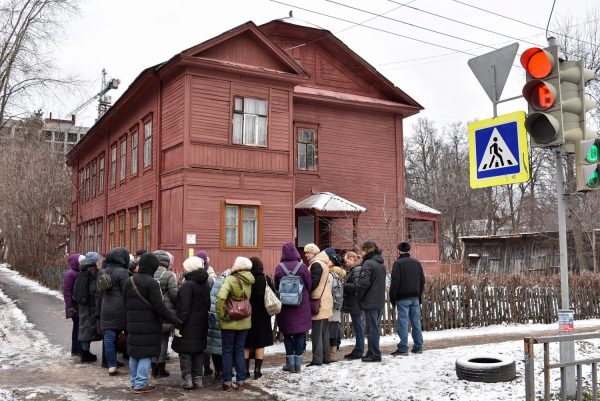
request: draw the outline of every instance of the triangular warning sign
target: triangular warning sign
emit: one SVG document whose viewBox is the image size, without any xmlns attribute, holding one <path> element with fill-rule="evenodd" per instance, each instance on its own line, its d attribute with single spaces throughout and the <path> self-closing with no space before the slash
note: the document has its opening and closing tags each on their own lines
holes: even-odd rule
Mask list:
<svg viewBox="0 0 600 401">
<path fill-rule="evenodd" d="M 517 165 L 517 161 L 497 129 L 495 127 L 489 141 L 485 149 L 485 152 L 478 167 L 478 172 L 482 172 L 501 168 L 514 166 Z"/>
</svg>

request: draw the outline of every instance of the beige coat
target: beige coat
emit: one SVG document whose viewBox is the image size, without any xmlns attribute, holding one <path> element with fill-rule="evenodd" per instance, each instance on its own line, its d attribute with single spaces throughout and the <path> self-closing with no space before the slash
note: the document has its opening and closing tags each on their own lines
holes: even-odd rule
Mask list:
<svg viewBox="0 0 600 401">
<path fill-rule="evenodd" d="M 322 267 L 323 271 L 319 284 L 310 295 L 310 299 L 317 299 L 321 298 L 320 309 L 319 314 L 312 316 L 312 320 L 318 320 L 329 319 L 333 314 L 333 303 L 332 288 L 330 280 L 328 280 L 329 276 L 329 269 L 327 265 L 329 259 L 323 250 L 310 261 L 309 271 L 316 262 Z"/>
</svg>

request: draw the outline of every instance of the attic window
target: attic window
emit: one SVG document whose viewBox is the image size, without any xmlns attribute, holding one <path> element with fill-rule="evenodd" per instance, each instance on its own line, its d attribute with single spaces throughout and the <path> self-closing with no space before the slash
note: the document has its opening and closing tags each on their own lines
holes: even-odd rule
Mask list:
<svg viewBox="0 0 600 401">
<path fill-rule="evenodd" d="M 267 118 L 268 102 L 264 100 L 250 98 L 234 97 L 233 128 L 233 137 L 232 142 L 236 144 L 267 147 Z"/>
</svg>

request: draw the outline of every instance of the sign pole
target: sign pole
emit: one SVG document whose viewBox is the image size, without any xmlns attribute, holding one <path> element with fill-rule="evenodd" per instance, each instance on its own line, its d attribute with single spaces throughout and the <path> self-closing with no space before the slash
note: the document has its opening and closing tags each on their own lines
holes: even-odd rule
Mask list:
<svg viewBox="0 0 600 401">
<path fill-rule="evenodd" d="M 563 157 L 563 151 L 561 146 L 555 149 L 556 167 L 556 180 L 557 202 L 559 230 L 560 273 L 561 289 L 561 306 L 562 310 L 566 311 L 570 309 L 569 295 L 568 268 L 567 237 L 564 192 L 564 180 L 563 165 L 562 161 Z M 574 361 L 575 354 L 574 341 L 564 341 L 560 343 L 560 362 L 562 363 Z M 575 367 L 568 367 L 566 370 L 566 389 L 567 395 L 574 395 L 576 390 L 575 375 Z M 568 332 L 561 332 L 561 334 L 568 335 Z"/>
</svg>

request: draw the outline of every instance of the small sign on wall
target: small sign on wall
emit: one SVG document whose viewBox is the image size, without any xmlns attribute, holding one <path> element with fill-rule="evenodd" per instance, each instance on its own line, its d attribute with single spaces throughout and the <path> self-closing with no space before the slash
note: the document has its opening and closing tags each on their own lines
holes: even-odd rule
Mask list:
<svg viewBox="0 0 600 401">
<path fill-rule="evenodd" d="M 196 243 L 196 234 L 188 234 L 190 233 L 186 234 L 186 244 L 189 245 L 195 245 Z"/>
<path fill-rule="evenodd" d="M 574 310 L 558 310 L 559 332 L 572 332 L 574 327 Z"/>
</svg>

